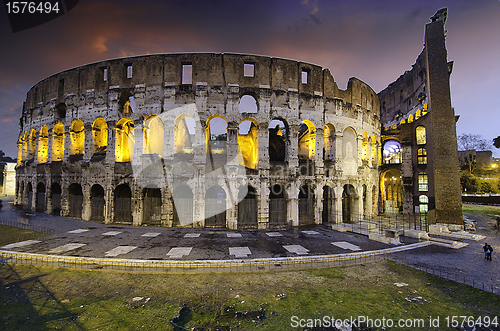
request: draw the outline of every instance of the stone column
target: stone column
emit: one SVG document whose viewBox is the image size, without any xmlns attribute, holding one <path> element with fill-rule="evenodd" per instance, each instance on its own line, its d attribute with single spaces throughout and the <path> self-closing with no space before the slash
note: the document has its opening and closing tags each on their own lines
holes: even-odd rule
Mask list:
<svg viewBox="0 0 500 331">
<path fill-rule="evenodd" d="M 115 161 L 115 157 L 116 137 L 116 122 L 114 121 L 107 121 L 107 131 L 108 135 L 107 140 L 107 146 L 106 150 L 105 163 L 107 164 L 114 165 Z"/>
<path fill-rule="evenodd" d="M 289 141 L 287 141 L 286 145 L 287 151 L 286 155 L 288 159 L 289 168 L 292 169 L 297 169 L 299 164 L 298 159 L 298 143 L 299 125 L 293 124 L 289 126 L 289 130 L 288 137 Z"/>
<path fill-rule="evenodd" d="M 64 150 L 63 163 L 67 163 L 69 159 L 69 155 L 71 142 L 70 127 L 71 126 L 65 125 L 64 128 L 65 131 L 64 136 Z"/>
<path fill-rule="evenodd" d="M 259 206 L 258 223 L 258 229 L 268 229 L 269 227 L 269 182 L 267 178 L 261 177 L 260 188 L 259 200 L 258 202 Z"/>
<path fill-rule="evenodd" d="M 88 123 L 84 123 L 84 132 L 85 136 L 84 141 L 84 151 L 83 160 L 88 162 L 91 158 L 93 153 L 93 145 L 92 124 Z"/>
</svg>

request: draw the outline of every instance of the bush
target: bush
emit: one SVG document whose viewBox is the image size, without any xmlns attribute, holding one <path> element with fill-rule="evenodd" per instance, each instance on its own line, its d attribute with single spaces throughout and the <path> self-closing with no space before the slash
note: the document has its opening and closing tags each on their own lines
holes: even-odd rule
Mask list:
<svg viewBox="0 0 500 331">
<path fill-rule="evenodd" d="M 480 181 L 479 178 L 467 172 L 462 172 L 461 175 L 460 180 L 463 192 L 471 193 L 475 193 L 478 192 L 479 188 Z"/>
</svg>

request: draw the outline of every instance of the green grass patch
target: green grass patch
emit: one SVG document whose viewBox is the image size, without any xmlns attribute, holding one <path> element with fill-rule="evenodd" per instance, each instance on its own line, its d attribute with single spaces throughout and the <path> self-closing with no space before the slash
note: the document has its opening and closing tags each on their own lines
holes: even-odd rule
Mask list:
<svg viewBox="0 0 500 331">
<path fill-rule="evenodd" d="M 21 241 L 39 238 L 50 235 L 45 233 L 20 228 L 7 225 L 0 225 L 0 246 Z"/>
<path fill-rule="evenodd" d="M 463 212 L 465 212 L 486 217 L 491 217 L 492 215 L 496 215 L 496 216 L 500 215 L 500 206 L 481 205 L 471 204 L 462 204 L 462 208 Z"/>
<path fill-rule="evenodd" d="M 191 309 L 180 321 L 187 330 L 291 330 L 292 317 L 307 319 L 321 319 L 327 316 L 344 319 L 360 316 L 367 316 L 373 319 L 423 319 L 428 324 L 429 316 L 440 317 L 441 323 L 438 330 L 454 330 L 446 327 L 445 316 L 487 316 L 500 318 L 500 296 L 436 277 L 389 261 L 381 262 L 338 268 L 295 271 L 219 274 L 184 274 L 134 273 L 61 269 L 14 265 L 0 265 L 1 294 L 2 302 L 0 306 L 0 329 L 5 330 L 173 330 L 170 320 L 178 313 L 184 304 Z M 427 324 L 421 327 L 407 328 L 413 330 L 431 330 Z M 398 287 L 394 283 L 404 283 L 408 285 Z"/>
</svg>

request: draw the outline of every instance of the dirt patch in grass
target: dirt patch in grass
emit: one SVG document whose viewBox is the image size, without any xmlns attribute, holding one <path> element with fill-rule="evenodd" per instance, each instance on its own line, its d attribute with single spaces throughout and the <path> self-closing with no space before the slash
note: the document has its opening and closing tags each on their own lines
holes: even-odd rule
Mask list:
<svg viewBox="0 0 500 331">
<path fill-rule="evenodd" d="M 492 294 L 426 274 L 388 261 L 338 268 L 296 271 L 223 274 L 152 274 L 58 269 L 24 266 L 0 265 L 1 294 L 2 302 L 0 309 L 0 330 L 49 330 L 59 328 L 67 330 L 95 329 L 122 330 L 174 330 L 169 320 L 177 315 L 184 305 L 191 310 L 181 321 L 184 328 L 199 330 L 224 330 L 228 329 L 251 330 L 290 330 L 293 316 L 305 319 L 321 319 L 326 316 L 343 319 L 360 316 L 367 316 L 373 319 L 423 319 L 428 322 L 429 316 L 442 318 L 439 330 L 447 330 L 444 320 L 446 316 L 500 316 L 500 297 Z M 431 329 L 427 326 L 411 330 L 426 330 Z"/>
</svg>

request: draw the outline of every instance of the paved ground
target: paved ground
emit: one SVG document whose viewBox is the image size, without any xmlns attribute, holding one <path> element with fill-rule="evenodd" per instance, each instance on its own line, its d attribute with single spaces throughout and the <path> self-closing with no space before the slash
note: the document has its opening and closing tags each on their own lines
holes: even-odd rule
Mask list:
<svg viewBox="0 0 500 331">
<path fill-rule="evenodd" d="M 299 227 L 283 230 L 235 231 L 224 229 L 141 227 L 99 224 L 75 219 L 24 211 L 13 206 L 12 201 L 3 197 L 4 202 L 0 214 L 0 220 L 14 221 L 54 229 L 54 235 L 19 245 L 9 245 L 3 249 L 44 254 L 91 257 L 113 257 L 125 259 L 182 260 L 216 260 L 325 255 L 367 251 L 394 247 L 373 241 L 362 235 L 333 231 L 330 227 L 322 225 Z M 500 235 L 494 227 L 493 222 L 481 217 L 475 217 L 477 224 L 477 233 L 487 236 L 482 242 L 468 241 L 469 246 L 457 250 L 433 245 L 393 254 L 397 258 L 406 259 L 420 266 L 455 274 L 500 288 Z M 493 262 L 485 261 L 482 249 L 484 242 L 490 243 L 494 247 Z M 411 239 L 406 239 L 406 243 L 414 243 Z"/>
</svg>

